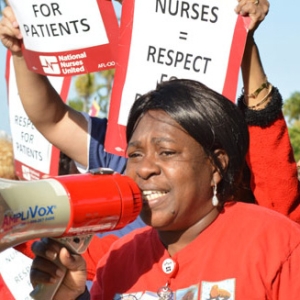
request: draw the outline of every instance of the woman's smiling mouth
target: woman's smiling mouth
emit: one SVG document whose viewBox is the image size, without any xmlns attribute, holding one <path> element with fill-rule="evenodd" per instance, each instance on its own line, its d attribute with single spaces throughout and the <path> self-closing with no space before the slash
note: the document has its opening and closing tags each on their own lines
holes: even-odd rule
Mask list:
<svg viewBox="0 0 300 300">
<path fill-rule="evenodd" d="M 161 191 L 148 190 L 144 190 L 142 193 L 143 200 L 147 202 L 154 200 L 163 196 L 167 194 L 167 192 Z"/>
</svg>

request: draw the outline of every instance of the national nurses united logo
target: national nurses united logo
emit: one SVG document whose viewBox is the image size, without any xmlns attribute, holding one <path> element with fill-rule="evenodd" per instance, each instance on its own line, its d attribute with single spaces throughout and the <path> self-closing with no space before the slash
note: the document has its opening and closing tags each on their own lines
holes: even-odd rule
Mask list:
<svg viewBox="0 0 300 300">
<path fill-rule="evenodd" d="M 61 74 L 61 73 L 58 61 L 56 56 L 39 56 L 40 61 L 43 68 L 43 71 L 47 74 Z"/>
</svg>

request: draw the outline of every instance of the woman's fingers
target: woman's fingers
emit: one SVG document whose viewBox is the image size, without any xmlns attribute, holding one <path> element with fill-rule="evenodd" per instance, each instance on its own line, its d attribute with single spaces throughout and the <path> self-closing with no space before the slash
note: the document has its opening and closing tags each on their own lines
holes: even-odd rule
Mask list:
<svg viewBox="0 0 300 300">
<path fill-rule="evenodd" d="M 264 19 L 268 13 L 270 5 L 269 1 L 265 0 L 240 0 L 237 5 L 235 9 L 236 13 L 237 13 L 244 16 L 248 16 L 252 19 L 249 26 L 249 30 L 255 30 Z"/>
<path fill-rule="evenodd" d="M 13 52 L 17 52 L 21 51 L 21 45 L 22 35 L 17 22 L 15 18 L 14 14 L 10 6 L 8 6 L 3 9 L 2 14 L 2 18 L 0 24 L 0 38 L 3 45 L 7 48 Z"/>
</svg>

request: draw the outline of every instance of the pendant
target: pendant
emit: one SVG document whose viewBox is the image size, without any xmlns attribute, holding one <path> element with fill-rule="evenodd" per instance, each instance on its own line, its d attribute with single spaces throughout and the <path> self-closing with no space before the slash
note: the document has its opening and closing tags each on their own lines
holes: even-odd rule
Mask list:
<svg viewBox="0 0 300 300">
<path fill-rule="evenodd" d="M 162 264 L 162 269 L 164 273 L 169 275 L 170 278 L 174 278 L 176 275 L 178 271 L 178 265 L 176 261 L 171 258 L 168 258 L 164 260 Z"/>
<path fill-rule="evenodd" d="M 160 300 L 173 300 L 173 294 L 172 290 L 168 287 L 168 282 L 166 285 L 158 289 L 157 294 L 158 295 Z"/>
</svg>

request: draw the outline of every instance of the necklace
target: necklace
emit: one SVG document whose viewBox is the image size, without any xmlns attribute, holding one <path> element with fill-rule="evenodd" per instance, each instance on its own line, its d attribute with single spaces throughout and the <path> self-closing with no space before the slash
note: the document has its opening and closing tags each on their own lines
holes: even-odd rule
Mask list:
<svg viewBox="0 0 300 300">
<path fill-rule="evenodd" d="M 169 281 L 170 279 L 175 277 L 178 271 L 178 264 L 175 260 L 171 258 L 168 258 L 164 260 L 162 264 L 162 269 L 165 274 L 169 275 L 169 279 L 166 284 L 158 289 L 157 294 L 158 295 L 160 300 L 173 300 L 173 291 L 170 289 L 169 285 Z"/>
<path fill-rule="evenodd" d="M 168 283 L 167 281 L 166 285 L 158 289 L 157 294 L 159 296 L 159 300 L 173 300 L 173 291 L 169 288 Z"/>
</svg>

